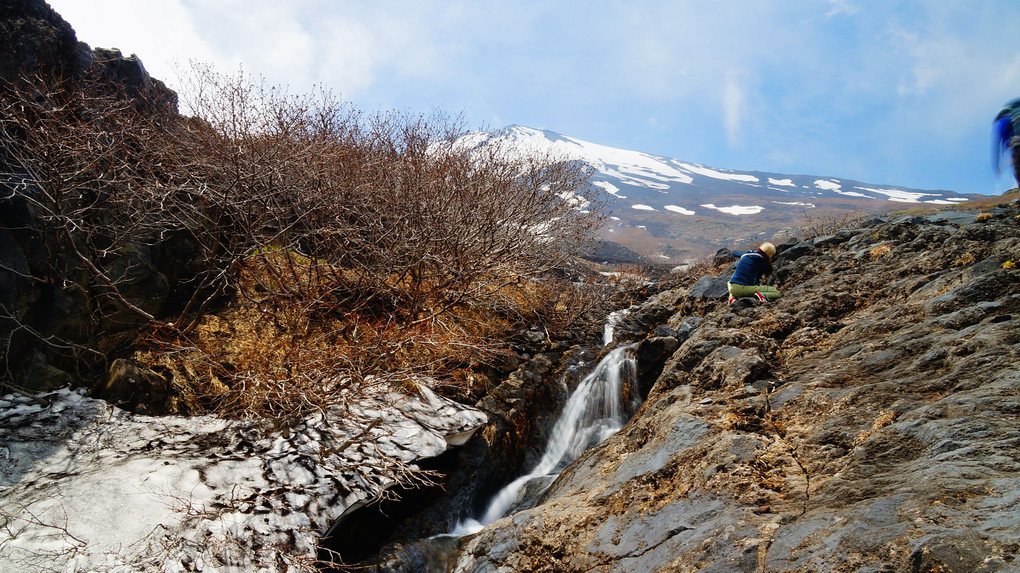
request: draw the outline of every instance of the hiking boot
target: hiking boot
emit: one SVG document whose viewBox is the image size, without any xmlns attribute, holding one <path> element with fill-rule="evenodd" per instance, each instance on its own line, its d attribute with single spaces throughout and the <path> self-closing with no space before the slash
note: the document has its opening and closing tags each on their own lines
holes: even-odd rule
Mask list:
<svg viewBox="0 0 1020 573">
<path fill-rule="evenodd" d="M 727 303 L 728 306 L 732 306 L 737 299 L 736 297 L 730 296 Z"/>
<path fill-rule="evenodd" d="M 759 301 L 762 305 L 768 304 L 767 298 L 761 292 L 757 292 L 753 294 Z"/>
</svg>

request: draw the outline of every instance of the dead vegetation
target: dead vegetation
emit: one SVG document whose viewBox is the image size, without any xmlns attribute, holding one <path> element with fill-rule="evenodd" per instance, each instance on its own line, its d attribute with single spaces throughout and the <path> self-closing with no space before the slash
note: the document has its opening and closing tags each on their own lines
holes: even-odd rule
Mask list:
<svg viewBox="0 0 1020 573">
<path fill-rule="evenodd" d="M 396 113 L 362 114 L 327 92 L 294 96 L 244 75 L 225 76 L 198 65 L 181 97 L 194 116 L 147 108 L 144 98 L 130 98 L 98 81 L 50 82 L 34 77 L 4 90 L 0 108 L 3 201 L 23 207 L 36 216 L 4 229 L 37 234 L 47 246 L 44 269 L 23 273 L 31 282 L 61 285 L 91 306 L 78 332 L 55 338 L 33 331 L 14 308 L 0 309 L 14 327 L 6 344 L 47 344 L 74 364 L 83 382 L 100 377 L 111 359 L 110 335 L 125 324 L 134 324 L 140 334 L 132 358 L 172 381 L 188 411 L 212 410 L 231 416 L 267 416 L 280 421 L 347 400 L 366 384 L 432 379 L 454 386 L 463 384 L 470 368 L 497 361 L 509 333 L 533 324 L 563 336 L 584 330 L 612 304 L 619 290 L 569 268 L 601 222 L 603 205 L 584 165 L 550 156 L 522 156 L 494 144 L 472 148 L 456 143 L 465 130 L 460 120 L 439 114 L 423 118 Z M 151 297 L 149 278 L 165 276 L 168 291 Z"/>
</svg>

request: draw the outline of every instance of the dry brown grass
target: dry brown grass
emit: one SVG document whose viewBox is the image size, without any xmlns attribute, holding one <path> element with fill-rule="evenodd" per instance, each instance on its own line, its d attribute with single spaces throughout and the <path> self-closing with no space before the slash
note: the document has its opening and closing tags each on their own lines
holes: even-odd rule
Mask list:
<svg viewBox="0 0 1020 573">
<path fill-rule="evenodd" d="M 869 258 L 872 260 L 876 260 L 884 256 L 893 250 L 893 245 L 888 243 L 884 244 L 877 245 L 869 250 Z"/>
<path fill-rule="evenodd" d="M 855 438 L 853 445 L 855 447 L 859 445 L 869 438 L 873 433 L 891 424 L 899 416 L 898 412 L 891 410 L 883 410 L 875 419 L 870 428 L 859 433 Z"/>
<path fill-rule="evenodd" d="M 373 384 L 403 384 L 411 390 L 424 380 L 446 395 L 473 401 L 492 384 L 488 374 L 495 365 L 506 363 L 507 340 L 520 329 L 537 323 L 553 336 L 591 330 L 621 293 L 619 284 L 575 284 L 561 279 L 521 280 L 496 287 L 486 284 L 477 287 L 491 292 L 457 301 L 438 299 L 411 314 L 397 302 L 385 298 L 346 306 L 351 287 L 340 269 L 288 266 L 289 258 L 273 252 L 252 258 L 240 274 L 238 292 L 228 307 L 205 316 L 195 328 L 186 333 L 168 326 L 151 329 L 134 360 L 171 378 L 179 397 L 181 412 L 213 412 L 223 416 L 269 420 L 273 427 L 284 427 L 316 411 L 345 406 Z M 348 291 L 337 299 L 332 293 L 338 289 Z M 319 273 L 315 281 L 305 280 L 310 273 Z"/>
</svg>

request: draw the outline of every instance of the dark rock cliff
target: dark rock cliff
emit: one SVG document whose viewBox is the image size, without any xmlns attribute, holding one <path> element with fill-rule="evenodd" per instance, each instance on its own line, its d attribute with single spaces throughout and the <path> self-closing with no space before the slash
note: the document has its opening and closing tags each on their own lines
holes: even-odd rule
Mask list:
<svg viewBox="0 0 1020 573">
<path fill-rule="evenodd" d="M 538 506 L 500 520 L 463 542 L 456 572 L 556 571 L 847 572 L 951 572 L 1020 571 L 1020 542 L 1020 345 L 1020 294 L 1016 293 L 1020 255 L 1020 206 L 1015 202 L 975 218 L 974 211 L 954 218 L 905 218 L 785 246 L 777 259 L 778 286 L 786 296 L 769 306 L 726 305 L 724 299 L 693 296 L 690 288 L 664 292 L 646 304 L 672 308 L 668 326 L 685 333 L 638 414 L 622 431 L 565 470 Z"/>
<path fill-rule="evenodd" d="M 52 223 L 52 215 L 38 205 L 39 187 L 9 151 L 16 146 L 5 140 L 0 157 L 0 348 L 0 382 L 25 391 L 45 391 L 94 379 L 107 368 L 106 358 L 113 359 L 139 323 L 131 313 L 110 311 L 96 295 L 79 286 L 90 281 L 82 263 L 68 253 Z M 136 55 L 125 57 L 116 49 L 93 49 L 76 39 L 73 28 L 42 0 L 0 0 L 0 93 L 8 94 L 26 82 L 52 86 L 81 81 L 92 82 L 136 106 L 144 113 L 177 120 L 177 95 L 160 81 L 150 77 Z M 186 267 L 187 261 L 171 255 L 174 247 L 163 244 L 132 244 L 110 253 L 114 261 L 109 268 L 116 274 L 126 300 L 152 314 L 160 315 L 173 291 L 170 277 L 176 268 Z M 81 356 L 106 355 L 93 373 L 83 373 Z"/>
</svg>

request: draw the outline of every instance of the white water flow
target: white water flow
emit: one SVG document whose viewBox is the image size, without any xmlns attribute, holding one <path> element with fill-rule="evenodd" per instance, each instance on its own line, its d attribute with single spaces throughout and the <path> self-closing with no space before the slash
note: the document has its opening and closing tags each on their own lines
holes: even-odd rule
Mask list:
<svg viewBox="0 0 1020 573">
<path fill-rule="evenodd" d="M 510 483 L 494 496 L 483 516 L 478 519 L 465 519 L 450 534 L 462 536 L 474 533 L 503 516 L 516 502 L 525 486 L 532 480 L 553 478 L 585 451 L 616 433 L 627 421 L 627 400 L 639 401 L 636 391 L 636 363 L 631 346 L 614 349 L 606 355 L 593 371 L 584 378 L 570 397 L 554 427 L 545 453 L 536 467 L 529 473 Z"/>
<path fill-rule="evenodd" d="M 621 309 L 610 313 L 604 327 L 603 342 L 603 346 L 609 346 L 613 341 L 615 333 L 615 328 L 629 313 L 629 309 Z"/>
</svg>

